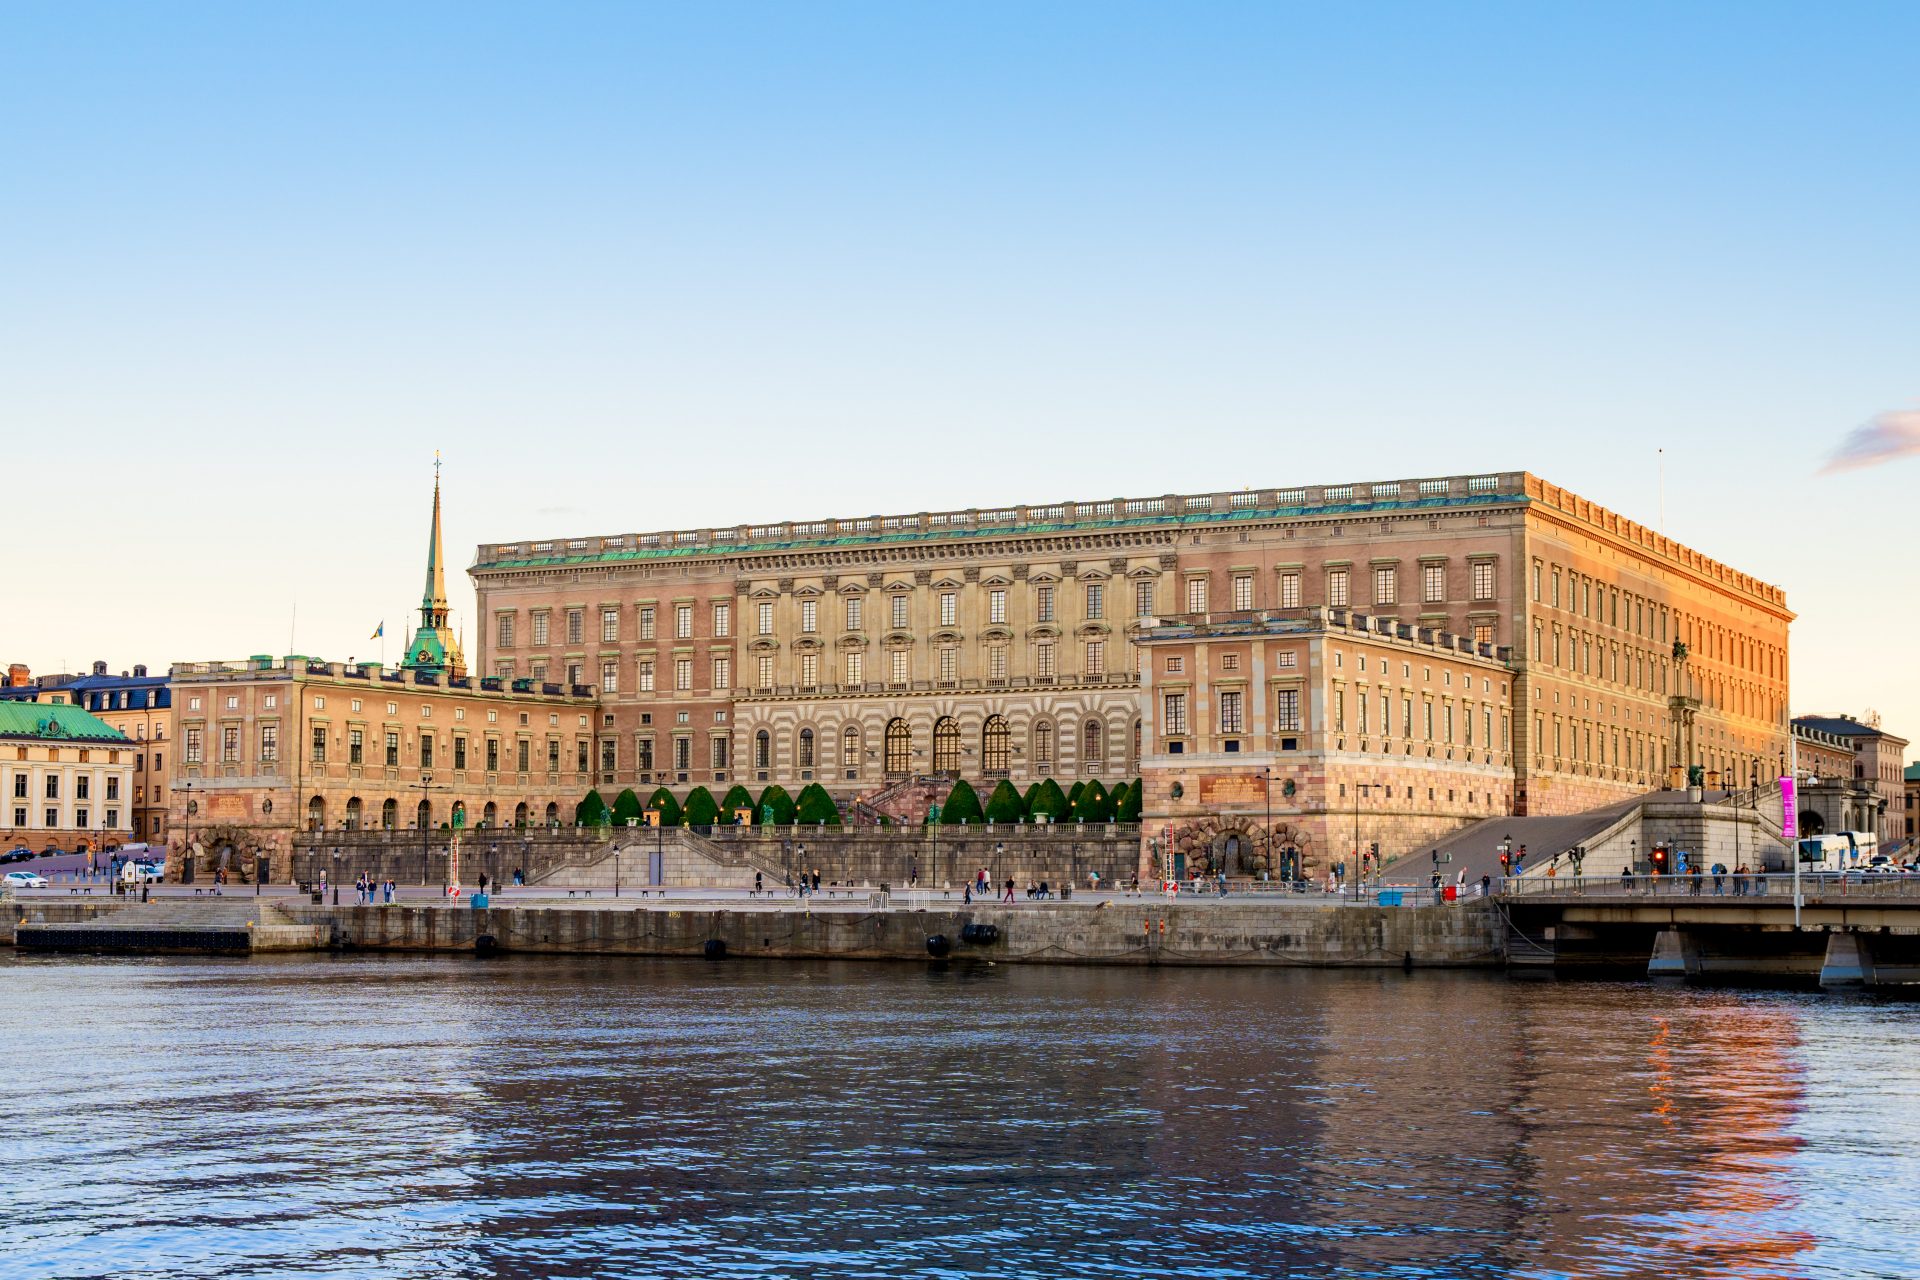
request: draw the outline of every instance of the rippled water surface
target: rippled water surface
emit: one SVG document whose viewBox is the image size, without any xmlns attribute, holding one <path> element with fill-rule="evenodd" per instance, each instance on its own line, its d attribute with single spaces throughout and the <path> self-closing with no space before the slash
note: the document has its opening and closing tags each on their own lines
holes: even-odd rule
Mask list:
<svg viewBox="0 0 1920 1280">
<path fill-rule="evenodd" d="M 0 1095 L 0 1277 L 1177 1277 L 1920 1276 L 1920 1006 L 1869 998 L 1506 980 L 1486 975 L 724 964 L 631 960 L 308 957 L 286 960 L 50 960 L 1 957 L 0 1049 L 10 1080 Z"/>
</svg>

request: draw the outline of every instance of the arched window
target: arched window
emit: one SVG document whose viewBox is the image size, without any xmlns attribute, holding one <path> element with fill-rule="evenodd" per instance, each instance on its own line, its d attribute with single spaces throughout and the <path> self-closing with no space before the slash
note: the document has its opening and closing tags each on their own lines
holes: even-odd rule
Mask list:
<svg viewBox="0 0 1920 1280">
<path fill-rule="evenodd" d="M 989 773 L 1006 773 L 1010 767 L 1010 729 L 1004 717 L 996 714 L 989 717 L 983 729 L 982 740 L 982 768 Z"/>
<path fill-rule="evenodd" d="M 815 760 L 815 736 L 812 728 L 802 728 L 798 736 L 797 768 L 813 769 Z"/>
<path fill-rule="evenodd" d="M 486 828 L 494 828 L 497 824 L 497 805 L 490 801 L 483 808 L 483 823 Z"/>
<path fill-rule="evenodd" d="M 960 732 L 957 722 L 951 717 L 942 717 L 935 723 L 933 739 L 933 769 L 936 774 L 957 774 L 959 770 L 960 746 Z"/>
<path fill-rule="evenodd" d="M 466 813 L 463 801 L 455 801 L 452 807 L 450 818 L 451 826 L 456 829 L 463 829 L 466 824 Z"/>
<path fill-rule="evenodd" d="M 767 730 L 763 729 L 756 732 L 754 740 L 755 745 L 754 750 L 755 768 L 761 770 L 770 769 L 771 742 L 770 734 Z"/>
<path fill-rule="evenodd" d="M 381 826 L 383 830 L 393 830 L 397 822 L 397 802 L 390 798 L 383 801 L 381 813 Z"/>
<path fill-rule="evenodd" d="M 416 829 L 425 829 L 431 826 L 431 802 L 423 798 L 417 805 L 416 814 Z"/>
<path fill-rule="evenodd" d="M 1082 757 L 1083 770 L 1096 770 L 1105 764 L 1105 737 L 1102 725 L 1096 720 L 1087 720 L 1083 726 Z"/>
<path fill-rule="evenodd" d="M 910 772 L 912 750 L 911 731 L 904 719 L 896 718 L 887 723 L 885 734 L 885 772 L 889 774 L 904 774 Z"/>
<path fill-rule="evenodd" d="M 1136 718 L 1133 724 L 1131 755 L 1126 767 L 1127 773 L 1135 773 L 1139 772 L 1142 741 L 1142 719 Z"/>
<path fill-rule="evenodd" d="M 347 801 L 345 818 L 347 830 L 359 830 L 362 822 L 362 799 L 356 796 L 351 798 Z"/>
<path fill-rule="evenodd" d="M 529 821 L 529 806 L 524 802 L 519 802 L 516 807 L 514 821 L 515 829 L 524 829 Z"/>
<path fill-rule="evenodd" d="M 1054 759 L 1055 732 L 1053 724 L 1045 720 L 1035 723 L 1032 731 L 1035 765 L 1043 769 L 1052 767 Z"/>
<path fill-rule="evenodd" d="M 550 827 L 557 827 L 559 820 L 559 805 L 555 802 L 550 802 L 547 806 L 545 812 L 546 824 Z"/>
<path fill-rule="evenodd" d="M 842 760 L 844 767 L 850 770 L 858 769 L 862 761 L 860 729 L 854 725 L 849 725 L 842 730 Z"/>
<path fill-rule="evenodd" d="M 319 831 L 325 828 L 325 804 L 323 798 L 316 795 L 311 798 L 308 807 L 308 825 L 310 830 Z"/>
</svg>

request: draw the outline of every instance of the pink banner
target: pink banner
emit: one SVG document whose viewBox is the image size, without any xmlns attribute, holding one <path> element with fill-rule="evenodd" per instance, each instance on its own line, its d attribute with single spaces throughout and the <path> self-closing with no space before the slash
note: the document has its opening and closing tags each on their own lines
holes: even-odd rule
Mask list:
<svg viewBox="0 0 1920 1280">
<path fill-rule="evenodd" d="M 1795 781 L 1792 777 L 1784 776 L 1779 779 L 1783 808 L 1782 827 L 1783 833 L 1789 841 L 1797 839 L 1797 805 Z"/>
</svg>

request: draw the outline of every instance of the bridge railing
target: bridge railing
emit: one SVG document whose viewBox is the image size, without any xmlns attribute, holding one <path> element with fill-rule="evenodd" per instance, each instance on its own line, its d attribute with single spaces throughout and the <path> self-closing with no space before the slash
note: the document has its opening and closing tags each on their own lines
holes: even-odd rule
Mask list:
<svg viewBox="0 0 1920 1280">
<path fill-rule="evenodd" d="M 1540 874 L 1495 880 L 1494 892 L 1505 897 L 1581 899 L 1585 898 L 1762 898 L 1791 903 L 1795 879 L 1791 874 L 1723 873 L 1704 871 L 1697 874 L 1616 876 L 1551 876 Z M 1876 874 L 1821 872 L 1801 874 L 1800 890 L 1805 900 L 1870 899 L 1920 899 L 1920 873 L 1882 873 Z"/>
</svg>

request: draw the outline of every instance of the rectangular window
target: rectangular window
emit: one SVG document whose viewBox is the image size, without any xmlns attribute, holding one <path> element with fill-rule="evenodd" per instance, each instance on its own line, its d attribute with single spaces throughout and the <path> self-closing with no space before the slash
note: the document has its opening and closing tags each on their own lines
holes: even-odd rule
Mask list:
<svg viewBox="0 0 1920 1280">
<path fill-rule="evenodd" d="M 433 767 L 434 751 L 434 738 L 428 734 L 422 734 L 419 740 L 419 764 L 422 769 L 429 769 Z"/>
<path fill-rule="evenodd" d="M 845 656 L 845 684 L 856 689 L 864 684 L 864 655 L 857 651 L 850 651 Z"/>
<path fill-rule="evenodd" d="M 485 761 L 485 768 L 487 773 L 497 773 L 499 769 L 499 739 L 489 738 L 486 742 Z"/>
<path fill-rule="evenodd" d="M 644 737 L 637 740 L 637 754 L 638 770 L 649 773 L 654 768 L 654 743 L 652 737 Z M 581 760 L 580 767 L 585 768 L 586 745 L 583 741 L 580 745 Z"/>
<path fill-rule="evenodd" d="M 683 771 L 690 768 L 691 748 L 691 738 L 686 736 L 677 736 L 674 741 L 675 769 Z"/>
<path fill-rule="evenodd" d="M 1333 728 L 1336 733 L 1344 733 L 1346 726 L 1346 693 L 1344 689 L 1336 687 L 1332 696 Z"/>
<path fill-rule="evenodd" d="M 1095 640 L 1087 642 L 1086 651 L 1086 675 L 1090 678 L 1104 678 L 1106 673 L 1105 658 L 1105 641 Z"/>
<path fill-rule="evenodd" d="M 957 594 L 952 592 L 941 592 L 938 599 L 939 625 L 946 627 L 950 627 L 955 625 L 957 614 Z"/>
<path fill-rule="evenodd" d="M 643 606 L 639 612 L 639 625 L 640 639 L 645 640 L 655 639 L 655 609 L 651 606 Z"/>
<path fill-rule="evenodd" d="M 1397 570 L 1392 567 L 1375 567 L 1374 572 L 1374 596 L 1376 604 L 1388 605 L 1397 603 Z"/>
<path fill-rule="evenodd" d="M 260 751 L 260 760 L 264 763 L 273 763 L 278 761 L 278 726 L 273 723 L 261 726 Z"/>
<path fill-rule="evenodd" d="M 615 739 L 608 738 L 602 740 L 600 746 L 600 767 L 603 772 L 611 773 L 617 769 L 617 743 Z"/>
<path fill-rule="evenodd" d="M 756 626 L 757 634 L 764 636 L 772 635 L 774 628 L 774 607 L 772 602 L 768 601 L 757 602 L 756 609 Z"/>
<path fill-rule="evenodd" d="M 1300 715 L 1300 691 L 1295 689 L 1278 690 L 1276 709 L 1276 728 L 1283 732 L 1297 732 L 1301 730 Z"/>
<path fill-rule="evenodd" d="M 711 768 L 715 770 L 724 770 L 727 766 L 727 750 L 728 740 L 724 737 L 713 737 L 711 741 L 710 754 Z"/>
<path fill-rule="evenodd" d="M 514 643 L 514 619 L 512 614 L 503 614 L 497 618 L 497 648 L 512 648 Z"/>
<path fill-rule="evenodd" d="M 560 741 L 556 738 L 548 738 L 547 743 L 547 752 L 546 767 L 549 772 L 558 772 L 560 767 Z M 456 767 L 460 767 L 457 762 Z"/>
<path fill-rule="evenodd" d="M 1240 691 L 1223 691 L 1220 695 L 1220 731 L 1224 734 L 1238 734 L 1244 732 L 1243 701 L 1244 694 Z"/>
<path fill-rule="evenodd" d="M 693 633 L 693 609 L 691 605 L 676 605 L 675 610 L 675 637 L 682 639 L 691 638 Z"/>
<path fill-rule="evenodd" d="M 221 762 L 226 763 L 238 763 L 240 754 L 240 726 L 223 726 L 221 732 Z"/>
<path fill-rule="evenodd" d="M 1423 711 L 1423 736 L 1425 740 L 1432 741 L 1434 737 L 1434 709 L 1431 701 L 1423 701 L 1422 705 Z"/>
<path fill-rule="evenodd" d="M 82 774 L 76 780 L 75 798 L 79 800 L 90 800 L 90 776 Z"/>
<path fill-rule="evenodd" d="M 1477 561 L 1472 566 L 1473 598 L 1477 601 L 1493 600 L 1494 596 L 1494 563 L 1490 561 Z"/>
<path fill-rule="evenodd" d="M 988 651 L 989 665 L 989 678 L 996 680 L 1007 680 L 1007 647 L 1002 644 L 997 644 L 990 647 Z"/>
<path fill-rule="evenodd" d="M 816 600 L 809 599 L 801 601 L 801 632 L 806 633 L 815 633 L 818 629 L 817 624 L 818 604 Z"/>
<path fill-rule="evenodd" d="M 712 688 L 716 690 L 725 690 L 731 688 L 730 656 L 715 656 L 712 660 Z"/>
<path fill-rule="evenodd" d="M 651 692 L 655 689 L 654 676 L 654 662 L 650 660 L 641 660 L 637 665 L 637 689 L 642 692 Z"/>
<path fill-rule="evenodd" d="M 52 828 L 60 826 L 60 810 L 51 806 L 44 810 L 45 826 Z"/>
<path fill-rule="evenodd" d="M 774 679 L 774 661 L 772 655 L 760 655 L 757 659 L 756 671 L 757 675 L 756 686 L 761 689 L 769 689 L 773 687 Z"/>
<path fill-rule="evenodd" d="M 1087 583 L 1086 590 L 1086 618 L 1091 619 L 1102 619 L 1104 615 L 1104 583 Z"/>
<path fill-rule="evenodd" d="M 453 767 L 457 770 L 466 770 L 468 762 L 468 739 L 463 736 L 456 736 L 453 741 L 454 751 Z M 557 767 L 557 759 L 554 767 Z"/>
<path fill-rule="evenodd" d="M 620 616 L 618 608 L 602 608 L 602 643 L 610 643 L 617 642 L 619 638 L 619 620 Z"/>
<path fill-rule="evenodd" d="M 1422 566 L 1422 597 L 1424 602 L 1431 603 L 1443 602 L 1446 598 L 1445 577 L 1445 569 L 1443 565 L 1430 564 Z"/>
<path fill-rule="evenodd" d="M 567 610 L 566 621 L 566 643 L 573 645 L 578 645 L 584 642 L 584 618 L 583 611 L 578 609 Z"/>
<path fill-rule="evenodd" d="M 1252 575 L 1235 575 L 1232 580 L 1232 608 L 1237 611 L 1247 611 L 1253 608 L 1253 597 L 1254 581 Z"/>
<path fill-rule="evenodd" d="M 326 745 L 327 731 L 325 726 L 315 726 L 312 731 L 311 738 L 311 760 L 316 763 L 326 763 Z"/>
<path fill-rule="evenodd" d="M 1055 647 L 1052 641 L 1041 641 L 1036 644 L 1035 674 L 1037 678 L 1052 679 L 1055 675 Z"/>
<path fill-rule="evenodd" d="M 944 646 L 939 649 L 939 680 L 951 682 L 957 679 L 957 663 L 958 649 L 953 646 Z"/>
<path fill-rule="evenodd" d="M 601 690 L 604 695 L 618 692 L 618 660 L 605 660 L 601 666 Z"/>
<path fill-rule="evenodd" d="M 1475 623 L 1472 629 L 1472 636 L 1475 643 L 1482 645 L 1491 645 L 1494 641 L 1494 625 L 1486 623 Z"/>
<path fill-rule="evenodd" d="M 348 756 L 350 765 L 362 765 L 364 761 L 364 733 L 362 729 L 354 728 L 348 730 Z"/>
<path fill-rule="evenodd" d="M 390 731 L 385 734 L 385 764 L 390 767 L 397 767 L 399 763 L 400 743 L 400 736 L 398 732 Z"/>
<path fill-rule="evenodd" d="M 989 593 L 989 622 L 995 624 L 1004 624 L 1006 620 L 1006 591 L 1002 588 L 994 588 Z"/>
<path fill-rule="evenodd" d="M 1349 605 L 1349 581 L 1348 570 L 1341 568 L 1328 571 L 1327 579 L 1327 603 L 1329 607 L 1344 608 Z"/>
<path fill-rule="evenodd" d="M 1204 577 L 1192 577 L 1186 581 L 1186 613 L 1206 613 L 1208 609 L 1208 580 Z"/>
<path fill-rule="evenodd" d="M 712 619 L 714 637 L 719 638 L 729 637 L 731 632 L 731 605 L 726 602 L 718 602 L 713 605 Z"/>
<path fill-rule="evenodd" d="M 811 689 L 818 686 L 818 674 L 819 656 L 814 653 L 806 653 L 801 655 L 800 661 L 801 677 L 800 683 L 803 687 Z"/>
<path fill-rule="evenodd" d="M 1163 704 L 1164 710 L 1165 733 L 1168 737 L 1187 734 L 1186 697 L 1185 693 L 1169 693 L 1164 696 Z"/>
<path fill-rule="evenodd" d="M 909 679 L 909 653 L 903 649 L 897 649 L 890 652 L 889 658 L 891 667 L 890 679 L 893 684 L 906 684 Z"/>
<path fill-rule="evenodd" d="M 851 596 L 846 599 L 844 604 L 845 618 L 845 630 L 858 632 L 862 626 L 862 599 L 857 596 Z"/>
<path fill-rule="evenodd" d="M 549 642 L 550 615 L 545 612 L 536 612 L 531 615 L 532 629 L 532 643 L 537 646 L 546 646 Z"/>
<path fill-rule="evenodd" d="M 909 600 L 906 592 L 895 593 L 891 598 L 891 617 L 890 624 L 893 629 L 905 629 L 909 624 Z"/>
<path fill-rule="evenodd" d="M 1035 588 L 1035 621 L 1040 622 L 1051 622 L 1055 619 L 1054 602 L 1054 587 L 1049 584 L 1038 584 Z"/>
<path fill-rule="evenodd" d="M 1280 600 L 1280 607 L 1284 609 L 1296 609 L 1301 607 L 1301 575 L 1297 572 L 1281 573 L 1279 582 Z"/>
<path fill-rule="evenodd" d="M 675 660 L 675 689 L 681 691 L 687 691 L 692 689 L 692 668 L 693 664 L 691 658 L 680 658 Z"/>
</svg>

